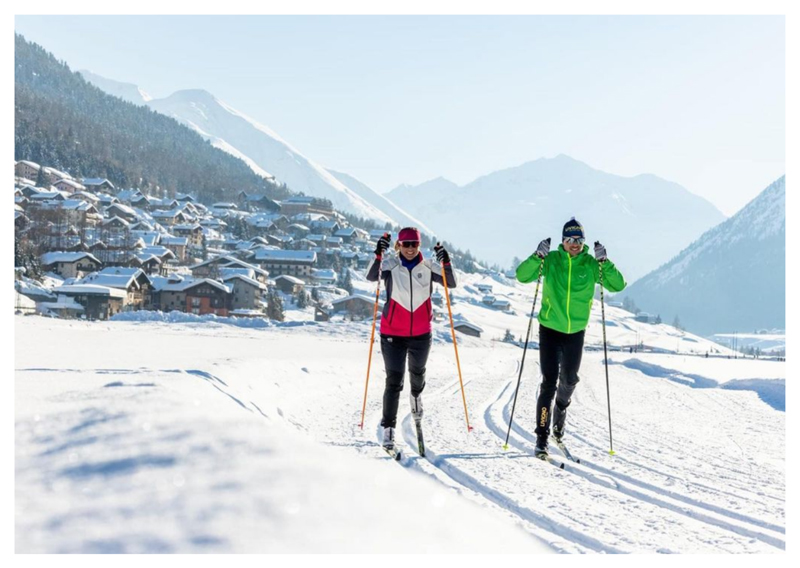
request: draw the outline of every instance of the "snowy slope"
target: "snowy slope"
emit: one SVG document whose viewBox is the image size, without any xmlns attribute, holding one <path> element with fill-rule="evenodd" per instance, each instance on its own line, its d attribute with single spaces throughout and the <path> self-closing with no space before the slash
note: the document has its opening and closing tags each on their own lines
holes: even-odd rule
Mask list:
<svg viewBox="0 0 800 568">
<path fill-rule="evenodd" d="M 433 180 L 415 188 L 401 186 L 386 194 L 394 203 L 401 199 L 405 210 L 440 230 L 446 239 L 482 258 L 510 267 L 514 256 L 523 259 L 531 254 L 540 240 L 550 236 L 558 244 L 564 223 L 574 216 L 584 225 L 588 241 L 601 240 L 630 283 L 669 259 L 707 229 L 724 220 L 724 216 L 708 201 L 691 193 L 679 185 L 651 175 L 643 175 L 627 178 L 600 171 L 567 156 L 562 155 L 551 159 L 541 159 L 484 176 L 459 189 L 447 180 Z"/>
<path fill-rule="evenodd" d="M 748 332 L 760 329 L 785 329 L 785 279 L 786 261 L 785 228 L 785 175 L 765 189 L 734 216 L 705 233 L 668 262 L 629 287 L 623 294 L 634 299 L 638 307 L 646 311 L 661 313 L 664 321 L 672 321 L 677 314 L 685 327 L 704 334 L 740 331 Z"/>
<path fill-rule="evenodd" d="M 312 196 L 330 199 L 335 208 L 383 223 L 390 222 L 396 225 L 423 225 L 366 185 L 346 175 L 329 171 L 305 156 L 268 127 L 257 122 L 215 98 L 211 93 L 198 89 L 179 91 L 163 99 L 153 99 L 134 85 L 110 80 L 82 70 L 85 78 L 108 93 L 137 104 L 146 104 L 154 110 L 172 117 L 193 129 L 217 147 L 243 160 L 259 175 L 276 178 L 293 190 Z M 353 183 L 353 188 L 341 179 L 345 177 Z"/>
<path fill-rule="evenodd" d="M 93 84 L 108 94 L 118 97 L 126 101 L 136 105 L 143 106 L 153 98 L 139 87 L 133 84 L 116 81 L 108 79 L 86 70 L 77 71 L 83 76 L 85 80 Z"/>
<path fill-rule="evenodd" d="M 359 427 L 371 322 L 313 323 L 311 312 L 290 311 L 293 321 L 285 324 L 181 315 L 146 319 L 147 314 L 127 314 L 112 322 L 90 323 L 15 317 L 16 552 L 163 551 L 187 552 L 412 551 L 467 551 L 515 552 L 777 552 L 785 550 L 785 413 L 778 408 L 784 399 L 785 363 L 772 361 L 727 359 L 728 351 L 694 335 L 633 321 L 629 313 L 611 307 L 606 309 L 615 457 L 608 456 L 608 421 L 599 306 L 592 313 L 578 388 L 568 415 L 567 442 L 582 462 L 560 470 L 533 458 L 533 408 L 538 378 L 538 354 L 533 343 L 526 360 L 508 451 L 503 450 L 522 349 L 497 341 L 507 328 L 517 337 L 525 333 L 534 289 L 496 276 L 460 275 L 460 286 L 452 291 L 454 315 L 483 327 L 483 338 L 457 337 L 472 433 L 468 433 L 448 324 L 436 322 L 425 395 L 428 457 L 416 457 L 412 425 L 403 394 L 398 424 L 405 457 L 398 467 L 379 448 L 382 375 L 379 343 L 374 354 L 364 431 Z M 511 314 L 482 306 L 478 284 L 492 284 L 495 297 L 511 301 Z M 618 350 L 636 342 L 672 353 L 630 353 Z M 356 277 L 356 287 L 375 293 L 369 284 Z"/>
</svg>

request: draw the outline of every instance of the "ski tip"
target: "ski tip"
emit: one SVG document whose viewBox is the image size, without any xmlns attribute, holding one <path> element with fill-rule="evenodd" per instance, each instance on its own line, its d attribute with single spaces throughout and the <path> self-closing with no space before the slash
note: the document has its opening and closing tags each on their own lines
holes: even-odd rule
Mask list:
<svg viewBox="0 0 800 568">
<path fill-rule="evenodd" d="M 565 464 L 563 463 L 561 463 L 559 467 L 559 469 L 564 470 L 565 468 Z"/>
</svg>

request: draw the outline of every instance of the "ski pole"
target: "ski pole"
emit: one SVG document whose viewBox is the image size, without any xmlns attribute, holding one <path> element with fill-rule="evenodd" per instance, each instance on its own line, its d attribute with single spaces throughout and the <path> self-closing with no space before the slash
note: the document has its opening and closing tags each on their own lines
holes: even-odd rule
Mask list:
<svg viewBox="0 0 800 568">
<path fill-rule="evenodd" d="M 512 426 L 514 413 L 524 365 L 525 357 L 529 341 L 536 303 L 543 271 L 544 260 L 540 263 L 538 279 L 531 311 L 529 321 L 520 367 L 517 385 L 515 391 L 514 397 L 507 435 L 503 447 L 504 451 L 508 449 L 508 442 L 510 435 L 510 431 Z"/>
<path fill-rule="evenodd" d="M 605 371 L 607 387 L 608 410 L 610 447 L 609 454 L 611 455 L 615 455 L 613 448 L 612 423 L 611 418 L 610 387 L 609 381 L 606 332 L 605 324 L 604 305 L 603 271 L 602 263 L 599 263 L 600 292 L 601 300 L 602 327 L 603 333 L 604 358 L 605 362 Z"/>
<path fill-rule="evenodd" d="M 451 327 L 451 331 L 455 353 L 456 360 L 461 388 L 463 404 L 464 404 L 465 415 L 468 432 L 472 432 L 472 427 L 470 426 L 463 382 L 458 353 L 456 337 L 454 327 L 446 275 L 444 265 L 442 265 L 442 278 L 445 291 L 445 295 Z M 436 246 L 440 246 L 439 241 Z"/>
<path fill-rule="evenodd" d="M 380 260 L 379 263 L 378 278 L 376 290 L 376 296 L 373 313 L 372 331 L 371 332 L 369 354 L 366 376 L 366 380 L 361 421 L 359 425 L 362 430 L 363 430 L 369 380 L 372 354 L 373 350 L 376 323 L 379 301 L 381 276 L 380 271 Z M 383 236 L 388 238 L 388 233 L 384 233 Z"/>
</svg>

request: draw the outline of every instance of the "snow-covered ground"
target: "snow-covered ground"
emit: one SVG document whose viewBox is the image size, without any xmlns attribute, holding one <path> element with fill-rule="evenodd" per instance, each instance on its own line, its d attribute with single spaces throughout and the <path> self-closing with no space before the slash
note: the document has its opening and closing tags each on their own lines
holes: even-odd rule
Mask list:
<svg viewBox="0 0 800 568">
<path fill-rule="evenodd" d="M 383 363 L 376 343 L 364 430 L 359 428 L 371 322 L 317 324 L 299 319 L 282 324 L 226 319 L 163 318 L 159 321 L 82 322 L 19 316 L 15 317 L 15 535 L 17 552 L 476 552 L 777 552 L 785 550 L 785 362 L 692 356 L 720 346 L 668 327 L 636 323 L 627 312 L 607 307 L 614 456 L 610 456 L 606 388 L 599 305 L 588 332 L 581 379 L 569 411 L 567 442 L 581 464 L 568 462 L 564 471 L 533 458 L 533 409 L 538 379 L 538 351 L 528 351 L 508 450 L 503 450 L 522 348 L 498 341 L 508 328 L 517 338 L 524 336 L 534 288 L 475 274 L 464 277 L 453 293 L 455 313 L 485 329 L 482 339 L 457 336 L 472 432 L 468 432 L 448 323 L 437 322 L 425 393 L 428 457 L 419 458 L 404 392 L 398 424 L 405 457 L 396 465 L 379 448 Z M 492 283 L 494 297 L 511 300 L 513 314 L 482 307 L 476 285 Z M 615 350 L 637 340 L 675 354 Z"/>
</svg>

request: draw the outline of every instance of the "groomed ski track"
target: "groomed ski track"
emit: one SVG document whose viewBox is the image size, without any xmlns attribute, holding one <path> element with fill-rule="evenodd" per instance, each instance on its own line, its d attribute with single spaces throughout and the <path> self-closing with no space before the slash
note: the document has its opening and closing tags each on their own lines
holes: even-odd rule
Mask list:
<svg viewBox="0 0 800 568">
<path fill-rule="evenodd" d="M 551 439 L 550 454 L 566 465 L 563 471 L 534 457 L 533 410 L 538 384 L 538 361 L 525 361 L 530 367 L 523 378 L 507 452 L 503 450 L 520 362 L 507 359 L 496 380 L 465 380 L 468 401 L 481 402 L 470 409 L 472 432 L 467 431 L 458 378 L 437 390 L 425 392 L 426 458 L 417 456 L 416 438 L 405 389 L 401 396 L 398 443 L 404 444 L 402 465 L 412 472 L 429 476 L 471 500 L 503 511 L 517 524 L 561 553 L 687 552 L 669 543 L 689 542 L 692 550 L 708 552 L 777 552 L 785 550 L 785 526 L 766 517 L 739 512 L 743 500 L 760 503 L 766 511 L 778 500 L 769 487 L 757 487 L 758 473 L 744 463 L 732 463 L 710 454 L 680 456 L 676 462 L 657 458 L 669 449 L 679 454 L 679 447 L 645 431 L 635 437 L 623 436 L 614 456 L 608 455 L 608 414 L 581 407 L 582 396 L 605 404 L 605 391 L 598 392 L 592 387 L 605 386 L 601 360 L 584 362 L 584 373 L 570 409 L 566 442 L 580 464 L 568 460 Z M 441 436 L 445 422 L 451 432 L 457 416 L 463 434 L 454 438 Z M 380 412 L 369 415 L 376 441 L 381 438 Z"/>
</svg>

